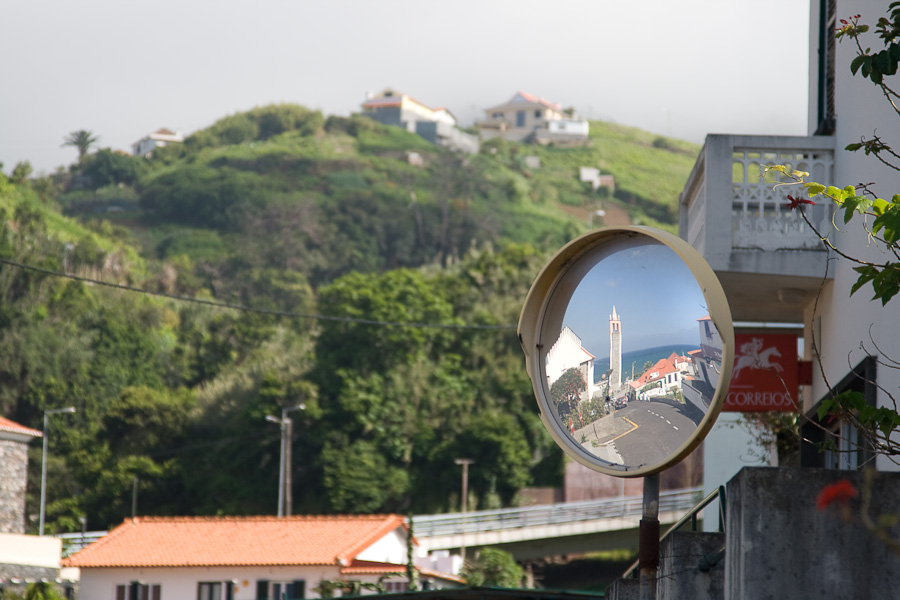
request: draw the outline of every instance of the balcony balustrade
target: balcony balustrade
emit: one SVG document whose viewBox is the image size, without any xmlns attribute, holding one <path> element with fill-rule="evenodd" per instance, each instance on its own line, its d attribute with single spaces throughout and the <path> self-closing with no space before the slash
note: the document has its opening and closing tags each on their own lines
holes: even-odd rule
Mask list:
<svg viewBox="0 0 900 600">
<path fill-rule="evenodd" d="M 680 199 L 680 235 L 707 259 L 723 283 L 736 320 L 802 321 L 802 307 L 826 276 L 827 252 L 820 236 L 830 236 L 835 206 L 827 199 L 803 207 L 812 227 L 790 205 L 788 195 L 806 198 L 805 190 L 791 179 L 775 171 L 765 172 L 765 166 L 786 165 L 787 169 L 810 172 L 808 179 L 830 185 L 833 180 L 834 162 L 833 137 L 748 136 L 709 135 Z"/>
</svg>

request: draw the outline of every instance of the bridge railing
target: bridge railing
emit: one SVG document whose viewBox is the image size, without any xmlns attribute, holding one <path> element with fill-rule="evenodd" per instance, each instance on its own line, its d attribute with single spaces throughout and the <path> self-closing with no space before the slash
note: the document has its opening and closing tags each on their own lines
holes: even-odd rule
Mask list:
<svg viewBox="0 0 900 600">
<path fill-rule="evenodd" d="M 631 496 L 620 496 L 593 500 L 528 507 L 466 512 L 464 519 L 462 513 L 413 516 L 414 536 L 427 537 L 512 529 L 599 519 L 641 515 L 643 495 Z M 684 511 L 694 507 L 703 495 L 700 488 L 660 492 L 659 512 Z"/>
</svg>

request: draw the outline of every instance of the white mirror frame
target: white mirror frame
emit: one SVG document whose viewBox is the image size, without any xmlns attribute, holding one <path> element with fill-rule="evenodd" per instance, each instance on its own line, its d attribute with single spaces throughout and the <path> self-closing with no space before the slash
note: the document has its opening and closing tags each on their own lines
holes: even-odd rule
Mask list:
<svg viewBox="0 0 900 600">
<path fill-rule="evenodd" d="M 544 425 L 558 445 L 577 462 L 595 471 L 619 477 L 639 477 L 660 472 L 682 460 L 700 444 L 716 421 L 727 393 L 733 367 L 734 345 L 733 321 L 727 299 L 718 278 L 703 257 L 686 242 L 669 233 L 648 227 L 630 226 L 594 230 L 575 239 L 562 248 L 539 273 L 526 297 L 518 325 L 518 334 L 526 359 L 526 368 L 531 380 Z M 643 236 L 648 243 L 665 245 L 677 254 L 689 268 L 706 299 L 710 317 L 718 330 L 723 345 L 720 378 L 708 411 L 691 436 L 669 456 L 658 463 L 639 467 L 609 463 L 590 453 L 569 436 L 562 424 L 553 417 L 552 401 L 545 371 L 545 347 L 548 351 L 558 338 L 563 317 L 573 293 L 588 271 L 599 262 L 596 257 L 618 251 L 624 247 L 637 245 Z"/>
</svg>

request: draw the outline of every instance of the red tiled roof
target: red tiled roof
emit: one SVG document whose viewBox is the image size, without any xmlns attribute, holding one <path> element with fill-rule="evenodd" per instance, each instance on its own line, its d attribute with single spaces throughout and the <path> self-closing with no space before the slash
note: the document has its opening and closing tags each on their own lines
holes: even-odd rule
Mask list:
<svg viewBox="0 0 900 600">
<path fill-rule="evenodd" d="M 371 561 L 353 560 L 349 566 L 341 568 L 341 574 L 372 574 L 395 573 L 406 574 L 406 565 L 390 563 L 377 562 Z"/>
<path fill-rule="evenodd" d="M 382 98 L 377 98 L 369 100 L 362 104 L 362 107 L 366 108 L 387 107 L 394 107 L 401 106 L 402 98 L 394 97 L 384 97 Z"/>
<path fill-rule="evenodd" d="M 41 431 L 33 429 L 23 426 L 3 417 L 0 417 L 0 431 L 3 431 L 36 437 L 42 437 L 43 435 Z"/>
<path fill-rule="evenodd" d="M 104 537 L 63 561 L 65 567 L 153 567 L 319 565 L 350 564 L 357 554 L 397 528 L 405 527 L 403 517 L 398 515 L 365 515 L 361 516 L 298 516 L 278 518 L 274 516 L 244 517 L 142 517 L 128 519 Z"/>
<path fill-rule="evenodd" d="M 558 103 L 553 103 L 543 98 L 525 92 L 519 91 L 516 95 L 520 96 L 529 102 L 539 104 L 551 109 L 555 110 L 559 110 L 562 106 Z M 515 99 L 515 95 L 511 100 L 511 102 Z"/>
</svg>

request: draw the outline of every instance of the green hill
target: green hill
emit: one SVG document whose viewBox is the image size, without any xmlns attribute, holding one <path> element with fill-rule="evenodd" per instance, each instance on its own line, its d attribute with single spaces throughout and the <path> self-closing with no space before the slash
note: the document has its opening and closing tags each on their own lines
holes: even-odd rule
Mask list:
<svg viewBox="0 0 900 600">
<path fill-rule="evenodd" d="M 286 268 L 304 273 L 316 287 L 351 271 L 380 271 L 456 260 L 475 244 L 529 243 L 544 250 L 554 249 L 586 229 L 590 214 L 602 206 L 626 214 L 629 221 L 675 230 L 678 196 L 699 148 L 630 128 L 593 121 L 590 144 L 581 148 L 545 147 L 495 141 L 485 143 L 480 154 L 465 157 L 432 145 L 400 128 L 383 126 L 363 117 L 330 117 L 293 105 L 276 105 L 230 116 L 190 136 L 184 144 L 159 149 L 134 185 L 141 211 L 103 216 L 134 228 L 147 254 L 164 260 L 184 255 L 195 267 L 240 262 L 248 266 Z M 594 191 L 577 177 L 581 166 L 595 167 L 616 178 L 614 195 L 604 188 Z M 97 201 L 84 203 L 82 191 L 76 197 L 60 199 L 64 207 L 98 209 Z M 539 157 L 540 168 L 527 168 L 525 156 Z M 411 152 L 422 159 L 421 167 L 409 163 Z"/>
<path fill-rule="evenodd" d="M 110 527 L 130 515 L 132 489 L 137 479 L 141 514 L 266 514 L 275 511 L 280 431 L 264 418 L 304 402 L 294 415 L 294 512 L 442 511 L 458 508 L 458 456 L 473 454 L 480 460 L 469 476 L 474 509 L 513 504 L 523 485 L 560 485 L 562 456 L 540 424 L 514 329 L 525 294 L 548 254 L 587 228 L 587 216 L 602 206 L 610 216 L 671 227 L 678 193 L 698 149 L 631 129 L 593 122 L 590 146 L 569 148 L 490 142 L 476 156 L 463 156 L 431 145 L 414 135 L 358 117 L 328 117 L 295 105 L 278 105 L 229 116 L 178 144 L 159 149 L 150 161 L 100 149 L 65 176 L 14 182 L 0 173 L 0 382 L 0 415 L 39 429 L 44 410 L 75 405 L 77 413 L 55 417 L 49 465 L 47 519 L 50 530 L 79 530 L 82 514 L 94 530 Z M 614 195 L 577 180 L 580 166 L 596 167 L 617 178 Z M 41 456 L 32 449 L 27 514 L 37 514 Z"/>
</svg>

